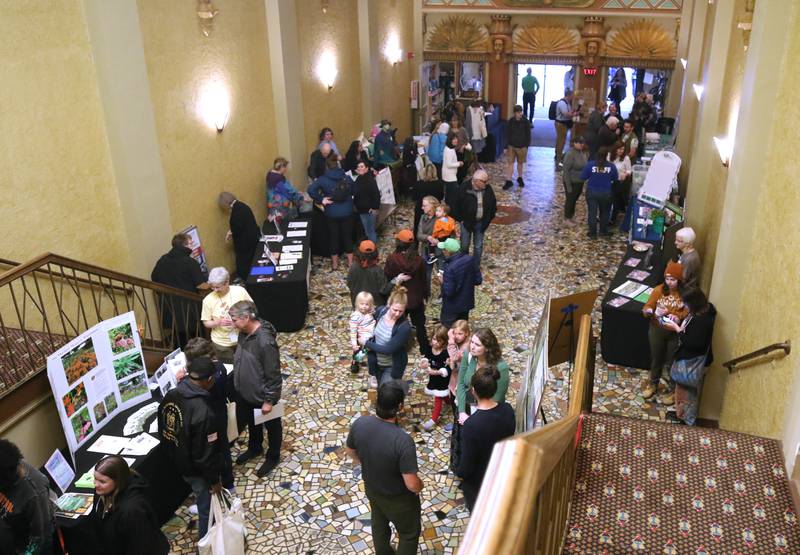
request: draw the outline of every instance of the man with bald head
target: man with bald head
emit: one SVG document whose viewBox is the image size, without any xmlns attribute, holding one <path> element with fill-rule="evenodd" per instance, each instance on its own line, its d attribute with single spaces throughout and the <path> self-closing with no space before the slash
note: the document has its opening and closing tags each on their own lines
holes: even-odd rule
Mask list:
<svg viewBox="0 0 800 555">
<path fill-rule="evenodd" d="M 326 171 L 326 162 L 332 151 L 333 147 L 330 142 L 323 140 L 319 145 L 319 146 L 311 155 L 307 173 L 312 180 L 322 176 Z"/>
<path fill-rule="evenodd" d="M 474 245 L 473 252 L 476 268 L 480 268 L 484 237 L 485 232 L 496 213 L 496 198 L 492 188 L 489 184 L 489 176 L 485 170 L 479 169 L 473 175 L 471 179 L 463 182 L 459 187 L 457 198 L 457 208 L 454 212 L 461 223 L 461 251 L 469 255 L 470 243 Z"/>
</svg>

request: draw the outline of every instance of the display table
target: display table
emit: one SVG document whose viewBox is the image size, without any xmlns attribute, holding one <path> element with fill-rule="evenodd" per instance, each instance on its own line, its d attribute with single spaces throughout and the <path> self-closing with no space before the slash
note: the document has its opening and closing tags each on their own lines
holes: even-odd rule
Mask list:
<svg viewBox="0 0 800 555">
<path fill-rule="evenodd" d="M 148 481 L 146 496 L 157 514 L 158 522 L 162 525 L 169 520 L 191 492 L 189 485 L 184 481 L 159 444 L 146 455 L 136 457 L 132 468 Z M 83 517 L 72 519 L 57 517 L 57 524 L 62 530 L 66 547 L 71 555 L 76 555 L 100 553 L 90 522 L 90 517 Z M 157 390 L 152 399 L 121 412 L 103 427 L 101 435 L 123 436 L 123 430 L 129 416 L 148 403 L 160 401 L 160 394 Z M 107 455 L 87 451 L 97 439 L 85 443 L 75 454 L 76 467 L 76 479 Z M 74 483 L 67 491 L 82 493 L 93 493 L 91 489 L 75 488 Z M 147 432 L 150 425 L 158 416 L 154 413 L 145 423 L 143 431 Z"/>
<path fill-rule="evenodd" d="M 300 245 L 302 256 L 290 271 L 277 271 L 265 277 L 273 279 L 266 281 L 258 281 L 260 276 L 249 275 L 246 284 L 246 288 L 256 305 L 260 316 L 274 325 L 277 331 L 286 332 L 294 332 L 303 328 L 308 310 L 308 281 L 310 266 L 310 255 L 312 236 L 317 217 L 315 213 L 311 218 L 301 217 L 291 221 L 308 221 L 307 228 L 288 228 L 289 222 L 283 222 L 281 231 L 285 238 L 280 242 L 270 242 L 269 247 L 271 252 L 281 252 L 286 245 Z M 268 262 L 263 262 L 263 244 L 259 243 L 251 267 L 273 265 Z M 271 223 L 265 222 L 262 232 L 266 235 L 278 234 L 275 226 Z M 287 231 L 307 231 L 305 237 L 287 237 Z"/>
<path fill-rule="evenodd" d="M 655 244 L 650 261 L 652 268 L 648 270 L 643 267 L 642 259 L 646 256 L 646 252 L 636 252 L 630 245 L 622 262 L 610 284 L 602 303 L 601 349 L 603 361 L 611 364 L 647 370 L 650 366 L 650 355 L 648 335 L 649 320 L 641 314 L 644 304 L 633 299 L 618 307 L 610 306 L 607 302 L 619 296 L 612 291 L 629 279 L 627 275 L 634 270 L 648 271 L 650 275 L 644 280 L 634 280 L 653 288 L 663 282 L 663 268 L 661 248 Z M 641 260 L 636 267 L 627 266 L 624 261 L 634 257 Z"/>
</svg>

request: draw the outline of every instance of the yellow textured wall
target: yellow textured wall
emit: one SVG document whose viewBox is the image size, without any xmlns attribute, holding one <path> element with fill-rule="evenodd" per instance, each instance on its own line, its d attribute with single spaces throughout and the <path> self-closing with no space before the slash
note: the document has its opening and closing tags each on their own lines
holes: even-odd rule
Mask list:
<svg viewBox="0 0 800 555">
<path fill-rule="evenodd" d="M 800 225 L 796 222 L 800 210 L 800 189 L 795 185 L 797 172 L 795 158 L 786 154 L 797 142 L 797 122 L 800 117 L 800 106 L 796 101 L 796 91 L 800 89 L 800 58 L 795 54 L 800 48 L 800 19 L 795 8 L 793 18 L 787 21 L 790 44 L 784 60 L 775 107 L 773 133 L 764 139 L 764 154 L 769 158 L 755 221 L 743 223 L 753 226 L 754 249 L 750 264 L 752 270 L 742 277 L 745 281 L 742 307 L 736 339 L 736 351 L 741 354 L 789 338 L 796 344 L 800 335 L 800 297 L 797 280 L 800 273 L 800 259 L 796 248 L 800 241 Z M 754 434 L 778 438 L 782 437 L 788 398 L 792 388 L 797 355 L 793 354 L 776 362 L 757 365 L 732 374 L 727 383 L 720 421 L 721 427 Z"/>
<path fill-rule="evenodd" d="M 278 155 L 274 133 L 274 120 L 264 5 L 262 0 L 242 0 L 220 4 L 210 37 L 205 37 L 200 31 L 193 3 L 137 0 L 148 74 L 173 228 L 177 231 L 191 224 L 197 225 L 211 265 L 233 266 L 232 249 L 223 242 L 228 223 L 228 215 L 217 208 L 216 199 L 219 192 L 229 190 L 251 206 L 259 222 L 265 218 L 264 177 L 274 158 Z M 221 83 L 230 96 L 230 117 L 224 132 L 219 134 L 208 126 L 197 111 L 203 88 L 213 81 Z"/>
<path fill-rule="evenodd" d="M 708 292 L 711 281 L 720 229 L 728 169 L 721 164 L 716 151 L 714 151 L 708 183 L 705 210 L 702 227 L 696 230 L 698 234 L 697 247 L 702 257 L 703 267 L 701 287 Z M 739 32 L 731 33 L 719 110 L 718 129 L 716 136 L 735 136 L 735 121 L 738 114 L 746 56 L 744 51 L 743 34 Z M 744 13 L 744 0 L 736 0 L 739 13 Z M 712 16 L 714 6 L 710 6 Z"/>
<path fill-rule="evenodd" d="M 412 129 L 410 102 L 410 82 L 412 78 L 412 63 L 406 56 L 407 52 L 413 49 L 413 3 L 409 1 L 387 0 L 370 0 L 371 31 L 374 35 L 374 46 L 377 51 L 372 54 L 372 66 L 379 72 L 378 89 L 372 92 L 378 96 L 379 119 L 389 119 L 397 129 L 396 136 L 398 143 L 402 143 L 405 137 L 411 133 Z M 383 50 L 392 35 L 396 35 L 402 52 L 402 62 L 395 65 L 388 62 Z"/>
<path fill-rule="evenodd" d="M 0 94 L 3 117 L 3 132 L 0 140 L 0 187 L 5 199 L 0 208 L 0 230 L 4 238 L 1 256 L 22 261 L 48 251 L 124 271 L 129 269 L 126 240 L 119 222 L 121 215 L 104 125 L 104 119 L 81 0 L 32 0 L 25 2 L 7 2 L 3 4 L 3 32 L 0 36 L 0 73 L 4 76 Z"/>
<path fill-rule="evenodd" d="M 304 124 L 308 155 L 317 146 L 319 131 L 324 127 L 333 128 L 334 138 L 342 156 L 361 130 L 361 81 L 358 29 L 358 9 L 356 0 L 331 0 L 326 14 L 322 14 L 321 3 L 317 0 L 295 0 L 301 68 L 300 74 L 304 109 Z M 338 73 L 333 90 L 329 91 L 319 80 L 316 73 L 319 58 L 327 50 L 335 57 Z M 309 159 L 292 162 L 307 165 Z"/>
</svg>

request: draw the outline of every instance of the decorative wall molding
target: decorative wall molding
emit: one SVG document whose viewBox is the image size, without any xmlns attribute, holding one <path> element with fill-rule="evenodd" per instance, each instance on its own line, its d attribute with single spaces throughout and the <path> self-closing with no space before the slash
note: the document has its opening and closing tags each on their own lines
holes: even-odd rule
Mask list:
<svg viewBox="0 0 800 555">
<path fill-rule="evenodd" d="M 619 14 L 629 13 L 634 14 L 651 13 L 680 15 L 684 0 L 423 0 L 423 9 L 440 10 L 505 10 L 518 12 L 526 10 L 541 13 L 555 10 L 562 11 L 603 12 Z"/>
<path fill-rule="evenodd" d="M 576 29 L 571 29 L 560 23 L 552 20 L 540 19 L 525 25 L 514 29 L 512 42 L 514 55 L 530 54 L 535 55 L 556 55 L 560 56 L 569 55 L 577 55 L 579 51 L 580 39 L 580 32 Z"/>
<path fill-rule="evenodd" d="M 437 23 L 431 32 L 426 45 L 426 51 L 465 52 L 489 52 L 489 33 L 485 26 L 478 24 L 473 18 L 457 15 L 453 15 Z"/>
<path fill-rule="evenodd" d="M 656 59 L 674 59 L 676 54 L 676 46 L 674 38 L 668 31 L 653 21 L 649 20 L 639 20 L 630 22 L 621 27 L 610 32 L 606 40 L 606 54 L 611 57 L 645 59 L 649 60 Z"/>
</svg>

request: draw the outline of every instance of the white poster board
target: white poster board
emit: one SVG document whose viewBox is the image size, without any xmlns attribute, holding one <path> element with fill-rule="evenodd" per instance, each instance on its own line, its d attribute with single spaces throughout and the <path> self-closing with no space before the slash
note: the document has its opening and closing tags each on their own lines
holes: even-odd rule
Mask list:
<svg viewBox="0 0 800 555">
<path fill-rule="evenodd" d="M 519 393 L 517 397 L 516 415 L 517 419 L 517 433 L 534 429 L 548 375 L 548 347 L 550 295 L 548 294 L 531 347 Z"/>
<path fill-rule="evenodd" d="M 119 412 L 151 398 L 134 312 L 129 312 L 97 324 L 68 343 L 47 358 L 47 372 L 61 422 L 71 454 L 92 437 Z"/>
<path fill-rule="evenodd" d="M 191 249 L 191 257 L 198 262 L 204 274 L 208 274 L 209 268 L 208 268 L 204 250 L 201 243 L 197 226 L 193 225 L 181 231 L 184 234 L 189 236 L 190 240 L 188 247 Z"/>
<path fill-rule="evenodd" d="M 390 168 L 383 168 L 376 176 L 376 180 L 381 196 L 380 204 L 387 204 L 394 205 L 396 204 L 391 173 Z"/>
</svg>

